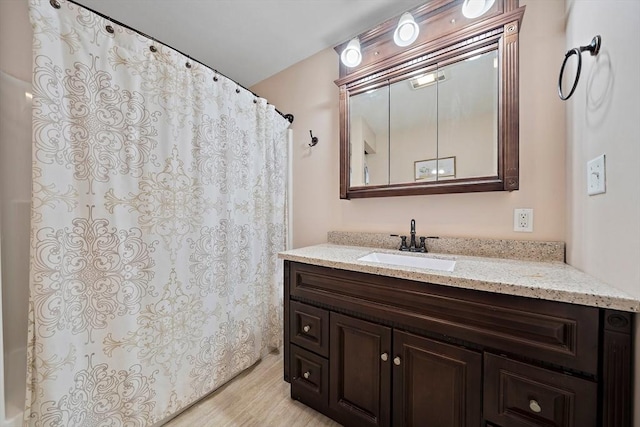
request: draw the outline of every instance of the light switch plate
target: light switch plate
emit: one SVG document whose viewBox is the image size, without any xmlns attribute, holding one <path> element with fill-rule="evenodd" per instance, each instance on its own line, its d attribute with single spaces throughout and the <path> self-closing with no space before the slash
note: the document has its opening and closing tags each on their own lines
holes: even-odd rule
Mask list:
<svg viewBox="0 0 640 427">
<path fill-rule="evenodd" d="M 606 192 L 606 181 L 605 158 L 604 154 L 591 160 L 587 164 L 587 191 L 588 195 L 594 195 L 604 193 Z"/>
</svg>

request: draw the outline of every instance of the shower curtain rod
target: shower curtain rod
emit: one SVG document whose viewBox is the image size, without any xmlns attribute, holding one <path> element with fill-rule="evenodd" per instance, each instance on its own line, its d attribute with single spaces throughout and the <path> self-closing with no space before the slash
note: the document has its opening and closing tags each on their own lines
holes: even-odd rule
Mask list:
<svg viewBox="0 0 640 427">
<path fill-rule="evenodd" d="M 115 24 L 135 32 L 155 42 L 163 45 L 175 51 L 209 69 L 233 82 L 239 87 L 251 93 L 256 97 L 260 97 L 258 95 L 233 79 L 230 78 L 212 67 L 207 65 L 200 61 L 188 55 L 168 44 L 158 40 L 156 38 L 152 37 L 147 34 L 119 21 L 112 18 L 91 8 L 81 4 L 74 0 L 64 0 L 75 5 L 81 7 L 106 19 Z M 294 120 L 294 116 L 291 114 L 284 114 L 276 108 L 275 111 L 292 124 Z M 50 0 L 50 4 L 55 8 L 59 8 L 59 4 L 57 0 Z"/>
</svg>

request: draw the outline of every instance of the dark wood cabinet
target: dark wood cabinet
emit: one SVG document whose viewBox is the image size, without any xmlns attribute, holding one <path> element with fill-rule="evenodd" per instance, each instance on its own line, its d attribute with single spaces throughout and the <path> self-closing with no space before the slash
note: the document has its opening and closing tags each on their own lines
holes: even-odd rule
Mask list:
<svg viewBox="0 0 640 427">
<path fill-rule="evenodd" d="M 348 425 L 390 427 L 390 404 L 391 364 L 390 360 L 391 346 L 391 328 L 335 313 L 330 314 L 330 391 L 329 406 L 341 423 Z"/>
<path fill-rule="evenodd" d="M 485 364 L 484 399 L 484 415 L 486 419 L 504 427 L 527 427 L 534 425 L 561 427 L 597 427 L 597 383 L 572 376 L 514 361 L 504 357 L 486 353 L 484 360 Z"/>
<path fill-rule="evenodd" d="M 440 427 L 533 427 L 632 427 L 631 384 L 632 313 L 463 289 L 285 261 L 285 380 L 291 381 L 291 396 L 347 426 Z"/>
<path fill-rule="evenodd" d="M 321 412 L 326 411 L 328 402 L 329 373 L 328 360 L 294 345 L 290 346 L 291 394 L 292 398 L 299 400 Z"/>
<path fill-rule="evenodd" d="M 329 314 L 326 310 L 319 309 L 309 305 L 297 303 L 293 300 L 290 304 L 289 326 L 291 333 L 290 339 L 292 343 L 310 350 L 324 357 L 328 357 L 329 347 L 328 336 L 329 338 Z"/>
<path fill-rule="evenodd" d="M 481 422 L 481 410 L 479 397 L 482 392 L 482 357 L 481 353 L 454 346 L 400 331 L 394 331 L 393 416 L 393 426 L 420 427 L 425 425 L 444 426 L 477 427 Z"/>
<path fill-rule="evenodd" d="M 347 426 L 377 426 L 384 427 L 392 425 L 391 410 L 393 405 L 393 426 L 420 427 L 429 419 L 428 425 L 447 426 L 476 427 L 481 423 L 481 410 L 479 396 L 482 392 L 482 353 L 442 343 L 381 325 L 336 313 L 330 313 L 330 349 L 329 406 L 336 419 Z"/>
</svg>

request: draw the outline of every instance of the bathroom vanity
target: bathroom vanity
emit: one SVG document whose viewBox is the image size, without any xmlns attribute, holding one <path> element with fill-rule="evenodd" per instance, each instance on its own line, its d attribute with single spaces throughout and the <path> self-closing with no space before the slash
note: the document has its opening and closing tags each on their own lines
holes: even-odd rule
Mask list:
<svg viewBox="0 0 640 427">
<path fill-rule="evenodd" d="M 291 382 L 291 396 L 346 426 L 497 426 L 631 427 L 631 358 L 633 313 L 640 309 L 640 301 L 607 286 L 561 262 L 538 262 L 464 256 L 417 254 L 408 256 L 455 259 L 454 272 L 359 261 L 362 256 L 379 251 L 372 248 L 326 244 L 281 253 L 284 260 L 285 334 L 285 380 Z"/>
</svg>

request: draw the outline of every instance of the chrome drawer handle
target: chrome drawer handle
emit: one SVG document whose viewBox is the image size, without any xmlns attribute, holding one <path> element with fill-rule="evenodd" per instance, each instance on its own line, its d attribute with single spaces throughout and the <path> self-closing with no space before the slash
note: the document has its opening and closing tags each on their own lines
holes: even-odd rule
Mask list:
<svg viewBox="0 0 640 427">
<path fill-rule="evenodd" d="M 401 365 L 401 361 L 400 357 L 395 357 L 393 361 L 396 366 L 397 366 Z"/>
<path fill-rule="evenodd" d="M 307 333 L 310 331 L 311 327 L 309 325 L 305 325 L 303 328 L 303 330 L 306 334 Z"/>
<path fill-rule="evenodd" d="M 388 360 L 388 355 L 387 353 L 383 353 L 381 356 L 381 360 L 385 362 Z"/>
<path fill-rule="evenodd" d="M 310 372 L 308 371 L 304 373 L 303 376 L 306 380 L 307 379 L 310 377 Z"/>
<path fill-rule="evenodd" d="M 541 407 L 537 401 L 535 400 L 530 400 L 529 405 L 530 410 L 536 413 L 540 413 L 541 411 Z"/>
</svg>

